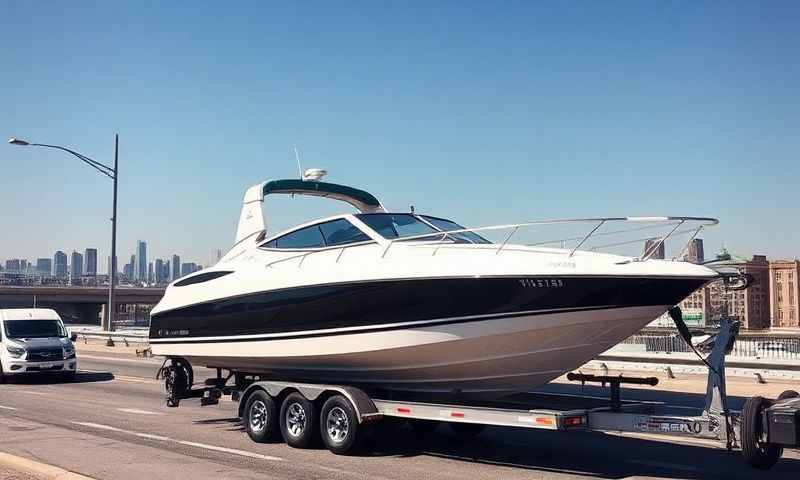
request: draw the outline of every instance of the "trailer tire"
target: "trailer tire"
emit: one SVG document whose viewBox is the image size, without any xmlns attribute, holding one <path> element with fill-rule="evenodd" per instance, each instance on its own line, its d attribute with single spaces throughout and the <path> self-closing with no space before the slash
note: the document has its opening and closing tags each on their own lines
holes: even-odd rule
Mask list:
<svg viewBox="0 0 800 480">
<path fill-rule="evenodd" d="M 783 400 L 787 399 L 800 397 L 800 395 L 797 391 L 791 390 L 787 390 L 783 392 L 777 397 L 777 400 Z"/>
<path fill-rule="evenodd" d="M 360 426 L 358 417 L 355 409 L 349 400 L 342 395 L 336 394 L 327 399 L 322 408 L 320 416 L 320 431 L 323 442 L 327 449 L 336 454 L 343 455 L 354 453 L 360 445 Z"/>
<path fill-rule="evenodd" d="M 464 423 L 457 423 L 453 422 L 448 424 L 449 426 L 459 439 L 464 440 L 464 441 L 473 439 L 479 435 L 484 429 L 485 425 L 480 424 Z"/>
<path fill-rule="evenodd" d="M 319 438 L 317 426 L 319 419 L 315 405 L 298 392 L 294 392 L 286 396 L 282 404 L 279 418 L 281 434 L 288 445 L 295 448 L 308 448 L 314 445 L 315 441 Z"/>
<path fill-rule="evenodd" d="M 244 412 L 243 420 L 248 435 L 252 440 L 258 443 L 265 443 L 273 439 L 277 433 L 278 423 L 277 409 L 274 401 L 265 391 L 258 389 L 249 395 Z"/>
<path fill-rule="evenodd" d="M 771 405 L 770 401 L 759 396 L 755 396 L 748 399 L 744 405 L 741 417 L 741 434 L 742 454 L 746 462 L 756 469 L 766 470 L 772 467 L 778 460 L 782 454 L 782 447 L 762 442 L 763 430 L 763 410 Z"/>
</svg>

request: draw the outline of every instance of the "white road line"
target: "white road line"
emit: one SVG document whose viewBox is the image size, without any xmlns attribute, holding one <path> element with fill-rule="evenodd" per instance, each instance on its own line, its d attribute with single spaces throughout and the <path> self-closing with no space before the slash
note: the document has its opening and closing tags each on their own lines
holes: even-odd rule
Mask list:
<svg viewBox="0 0 800 480">
<path fill-rule="evenodd" d="M 121 412 L 134 414 L 149 415 L 163 415 L 163 413 L 161 412 L 156 412 L 144 410 L 133 408 L 117 408 L 116 410 Z"/>
<path fill-rule="evenodd" d="M 14 411 L 18 410 L 16 408 L 12 407 L 4 406 L 0 405 L 0 409 L 5 410 Z"/>
<path fill-rule="evenodd" d="M 112 382 L 115 380 L 137 383 L 153 384 L 162 383 L 155 380 L 147 379 L 148 378 L 134 377 L 117 375 L 107 371 L 90 370 L 84 369 L 80 369 L 80 373 L 96 373 L 107 374 L 111 373 L 114 377 L 113 379 L 103 381 L 103 383 Z"/>
<path fill-rule="evenodd" d="M 705 470 L 689 465 L 679 464 L 668 462 L 664 462 L 645 460 L 626 460 L 626 463 L 635 464 L 652 467 L 656 467 L 666 469 L 675 470 L 679 470 L 695 472 L 704 472 Z"/>
<path fill-rule="evenodd" d="M 153 361 L 144 359 L 132 359 L 122 358 L 108 357 L 88 355 L 80 354 L 79 350 L 78 360 L 83 359 L 98 360 L 121 363 L 129 363 L 141 365 L 145 365 L 149 364 L 154 365 L 159 365 L 163 362 L 157 360 Z"/>
<path fill-rule="evenodd" d="M 43 396 L 47 395 L 47 393 L 33 391 L 27 390 L 16 390 L 17 392 L 22 393 L 28 394 L 32 395 Z"/>
<path fill-rule="evenodd" d="M 245 457 L 263 460 L 274 461 L 282 461 L 283 459 L 279 457 L 269 456 L 247 451 L 188 441 L 175 439 L 168 437 L 125 430 L 106 425 L 87 422 L 70 422 L 85 427 L 125 434 L 147 439 L 174 443 L 182 445 L 195 447 Z"/>
</svg>

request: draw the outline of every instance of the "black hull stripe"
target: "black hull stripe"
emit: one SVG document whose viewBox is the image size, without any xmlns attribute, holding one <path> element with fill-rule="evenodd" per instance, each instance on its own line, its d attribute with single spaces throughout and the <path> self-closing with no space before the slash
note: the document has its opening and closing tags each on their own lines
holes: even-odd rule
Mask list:
<svg viewBox="0 0 800 480">
<path fill-rule="evenodd" d="M 486 277 L 384 281 L 307 286 L 262 292 L 193 305 L 152 315 L 150 329 L 150 339 L 155 342 L 200 340 L 218 337 L 252 337 L 306 335 L 329 331 L 336 335 L 347 329 L 408 328 L 407 324 L 439 320 L 450 322 L 479 317 L 518 315 L 523 312 L 567 311 L 573 309 L 596 309 L 603 306 L 632 307 L 678 304 L 686 295 L 708 282 L 706 278 L 646 278 L 557 277 Z"/>
<path fill-rule="evenodd" d="M 302 333 L 282 336 L 268 335 L 253 337 L 238 337 L 232 336 L 228 338 L 175 340 L 169 339 L 152 339 L 151 344 L 164 345 L 221 343 L 263 341 L 270 341 L 302 339 L 335 336 L 352 335 L 366 333 L 373 333 L 399 330 L 424 328 L 437 326 L 479 322 L 492 320 L 516 318 L 530 316 L 537 316 L 567 313 L 574 313 L 636 307 L 606 306 L 597 307 L 591 307 L 556 310 L 551 310 L 528 312 L 521 312 L 492 315 L 475 318 L 444 319 L 422 324 L 412 324 L 388 325 L 380 327 L 341 331 L 342 330 L 327 332 L 323 331 L 312 333 Z"/>
</svg>

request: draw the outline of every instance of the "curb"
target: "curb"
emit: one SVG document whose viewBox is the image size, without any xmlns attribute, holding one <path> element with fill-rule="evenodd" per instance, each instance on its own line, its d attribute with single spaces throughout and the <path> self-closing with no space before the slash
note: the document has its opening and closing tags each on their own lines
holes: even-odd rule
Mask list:
<svg viewBox="0 0 800 480">
<path fill-rule="evenodd" d="M 21 457 L 2 452 L 0 452 L 0 464 L 13 470 L 17 470 L 26 473 L 40 475 L 52 480 L 96 480 L 91 477 L 86 476 L 69 471 L 55 466 L 42 463 Z"/>
</svg>

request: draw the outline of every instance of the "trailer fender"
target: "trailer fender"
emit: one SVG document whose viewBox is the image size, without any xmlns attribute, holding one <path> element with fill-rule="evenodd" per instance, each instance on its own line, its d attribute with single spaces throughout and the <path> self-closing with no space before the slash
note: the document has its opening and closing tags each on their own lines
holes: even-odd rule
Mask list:
<svg viewBox="0 0 800 480">
<path fill-rule="evenodd" d="M 258 381 L 249 385 L 239 397 L 239 404 L 238 413 L 241 418 L 243 414 L 243 410 L 249 396 L 258 389 L 262 390 L 275 399 L 282 397 L 288 391 L 296 391 L 312 402 L 323 396 L 328 396 L 334 393 L 339 393 L 349 400 L 355 409 L 358 417 L 361 422 L 380 418 L 382 416 L 373 402 L 367 394 L 360 389 L 348 386 L 307 384 L 273 381 Z"/>
</svg>

